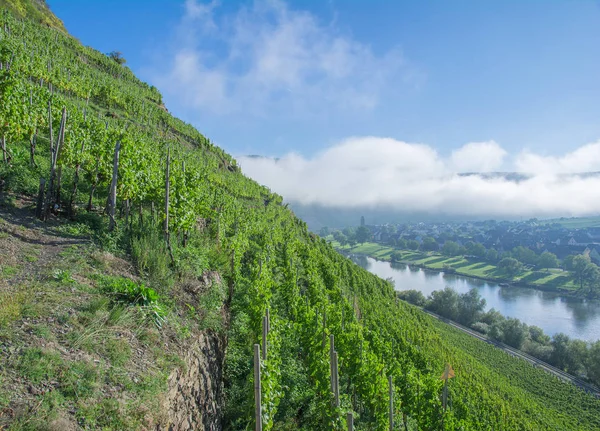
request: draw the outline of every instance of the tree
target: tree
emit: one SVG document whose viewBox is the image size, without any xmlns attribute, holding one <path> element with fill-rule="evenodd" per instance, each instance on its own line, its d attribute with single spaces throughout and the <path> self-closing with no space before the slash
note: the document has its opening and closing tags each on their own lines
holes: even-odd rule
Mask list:
<svg viewBox="0 0 600 431">
<path fill-rule="evenodd" d="M 108 55 L 110 58 L 120 65 L 122 65 L 126 63 L 126 59 L 123 57 L 121 52 L 119 51 L 113 51 L 108 54 Z"/>
<path fill-rule="evenodd" d="M 502 325 L 503 340 L 502 341 L 509 345 L 518 349 L 520 349 L 528 334 L 528 329 L 526 324 L 515 318 L 507 318 Z"/>
<path fill-rule="evenodd" d="M 435 251 L 439 250 L 439 246 L 435 239 L 430 236 L 428 236 L 424 238 L 420 248 L 421 248 L 422 251 Z"/>
<path fill-rule="evenodd" d="M 348 242 L 346 235 L 339 231 L 334 231 L 333 234 L 334 239 L 339 242 L 342 246 L 347 244 Z"/>
<path fill-rule="evenodd" d="M 498 259 L 498 252 L 494 249 L 488 249 L 486 253 L 486 260 L 490 261 L 491 262 L 496 262 Z"/>
<path fill-rule="evenodd" d="M 393 262 L 399 262 L 402 258 L 402 254 L 400 251 L 396 251 L 392 253 L 390 257 L 392 263 Z"/>
<path fill-rule="evenodd" d="M 460 295 L 458 303 L 458 321 L 464 325 L 469 326 L 475 322 L 481 314 L 485 308 L 486 300 L 481 297 L 478 290 L 476 288 L 472 288 L 466 293 Z"/>
<path fill-rule="evenodd" d="M 477 242 L 470 241 L 465 244 L 466 251 L 467 249 L 467 254 L 483 258 L 485 255 L 486 251 L 485 247 L 481 244 Z"/>
<path fill-rule="evenodd" d="M 497 324 L 501 322 L 505 319 L 503 315 L 497 310 L 493 308 L 484 313 L 483 313 L 480 319 L 480 321 L 487 324 L 491 326 L 492 325 Z"/>
<path fill-rule="evenodd" d="M 407 242 L 407 248 L 411 250 L 417 250 L 419 247 L 419 245 L 418 241 L 414 240 L 410 240 L 408 241 Z"/>
<path fill-rule="evenodd" d="M 565 270 L 572 271 L 574 268 L 573 264 L 575 256 L 577 255 L 567 255 L 563 260 L 563 265 L 562 265 Z"/>
<path fill-rule="evenodd" d="M 398 238 L 396 241 L 396 247 L 400 249 L 406 249 L 407 247 L 407 241 L 403 238 Z"/>
<path fill-rule="evenodd" d="M 518 274 L 522 270 L 522 265 L 517 259 L 509 257 L 505 257 L 498 263 L 498 267 L 507 274 L 512 277 Z"/>
<path fill-rule="evenodd" d="M 588 376 L 596 385 L 600 384 L 600 340 L 592 343 L 588 352 L 586 367 Z"/>
<path fill-rule="evenodd" d="M 538 262 L 538 266 L 543 269 L 556 268 L 559 266 L 558 258 L 555 254 L 548 252 L 543 252 L 540 256 Z"/>
<path fill-rule="evenodd" d="M 457 256 L 460 250 L 460 246 L 456 242 L 449 240 L 450 241 L 446 241 L 442 248 L 442 254 L 446 255 L 447 256 Z"/>
<path fill-rule="evenodd" d="M 551 338 L 546 334 L 543 331 L 540 327 L 533 325 L 529 327 L 529 336 L 531 340 L 537 343 L 545 345 L 549 345 L 551 340 Z"/>
<path fill-rule="evenodd" d="M 585 275 L 585 279 L 584 283 L 587 288 L 587 293 L 593 296 L 597 296 L 600 290 L 600 269 L 596 264 L 590 263 L 586 269 Z"/>
<path fill-rule="evenodd" d="M 329 233 L 329 228 L 327 226 L 323 226 L 320 230 L 318 235 L 324 238 L 328 236 L 330 232 Z"/>
<path fill-rule="evenodd" d="M 356 231 L 355 238 L 358 243 L 364 243 L 368 241 L 371 235 L 369 229 L 365 226 L 359 226 Z"/>
<path fill-rule="evenodd" d="M 422 292 L 417 290 L 408 290 L 406 291 L 402 291 L 398 292 L 398 297 L 403 300 L 418 306 L 422 306 L 426 304 L 426 299 Z"/>
<path fill-rule="evenodd" d="M 458 293 L 450 287 L 446 287 L 445 289 L 432 292 L 425 307 L 435 313 L 456 321 L 458 317 L 459 309 L 458 310 L 459 297 Z"/>
<path fill-rule="evenodd" d="M 557 367 L 564 370 L 569 370 L 572 363 L 569 351 L 570 338 L 566 334 L 562 333 L 556 333 L 552 338 L 551 344 L 553 348 L 553 351 L 550 358 L 552 364 Z"/>
<path fill-rule="evenodd" d="M 482 258 L 484 258 L 486 254 L 486 250 L 484 246 L 480 243 L 476 242 L 473 246 L 471 253 L 475 256 Z"/>
<path fill-rule="evenodd" d="M 583 284 L 587 281 L 590 270 L 590 266 L 591 262 L 589 256 L 583 255 L 578 255 L 573 258 L 572 265 L 574 275 L 580 286 L 580 289 L 583 290 Z"/>
<path fill-rule="evenodd" d="M 523 263 L 531 265 L 536 265 L 538 261 L 538 257 L 534 251 L 528 248 L 522 246 L 514 247 L 511 253 L 512 257 Z"/>
</svg>

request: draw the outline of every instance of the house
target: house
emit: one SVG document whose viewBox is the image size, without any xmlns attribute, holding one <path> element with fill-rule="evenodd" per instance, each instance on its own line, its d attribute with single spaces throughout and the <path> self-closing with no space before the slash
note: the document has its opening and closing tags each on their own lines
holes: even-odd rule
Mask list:
<svg viewBox="0 0 600 431">
<path fill-rule="evenodd" d="M 381 237 L 382 233 L 381 230 L 377 230 L 373 235 L 373 239 L 375 242 L 379 242 L 381 241 Z"/>
<path fill-rule="evenodd" d="M 600 247 L 595 247 L 590 250 L 589 255 L 591 261 L 597 265 L 600 265 L 600 253 L 599 249 Z"/>
<path fill-rule="evenodd" d="M 572 239 L 573 239 L 575 243 L 573 244 L 569 243 L 569 245 L 586 245 L 591 243 L 592 242 L 589 236 L 585 234 L 579 234 L 573 235 Z"/>
</svg>

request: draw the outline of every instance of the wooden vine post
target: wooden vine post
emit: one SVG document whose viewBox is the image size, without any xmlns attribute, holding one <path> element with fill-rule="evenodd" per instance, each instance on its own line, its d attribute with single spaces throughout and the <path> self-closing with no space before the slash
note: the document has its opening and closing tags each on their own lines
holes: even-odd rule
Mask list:
<svg viewBox="0 0 600 431">
<path fill-rule="evenodd" d="M 117 140 L 115 147 L 113 163 L 113 170 L 112 179 L 109 191 L 108 202 L 107 207 L 109 218 L 109 230 L 111 231 L 115 229 L 116 223 L 115 219 L 116 201 L 116 194 L 118 174 L 119 156 L 120 151 L 121 147 L 121 142 Z"/>
<path fill-rule="evenodd" d="M 66 108 L 63 108 L 60 127 L 56 145 L 54 147 L 52 128 L 51 104 L 49 103 L 50 140 L 51 167 L 48 190 L 46 196 L 46 207 L 44 216 L 46 219 L 52 209 L 55 195 L 56 167 L 60 151 L 64 138 L 67 116 Z"/>
<path fill-rule="evenodd" d="M 440 377 L 441 380 L 444 380 L 444 385 L 442 397 L 442 404 L 443 408 L 442 419 L 442 430 L 444 429 L 444 425 L 445 415 L 447 407 L 448 391 L 448 380 L 456 376 L 455 375 L 453 368 L 447 363 L 445 369 L 443 373 Z"/>
<path fill-rule="evenodd" d="M 3 155 L 3 161 L 4 163 L 8 163 L 7 153 L 6 146 L 6 138 L 5 134 L 2 134 L 2 137 L 0 142 Z"/>
<path fill-rule="evenodd" d="M 39 186 L 38 195 L 36 206 L 36 216 L 38 219 L 42 219 L 43 214 L 44 198 L 45 184 L 45 180 L 44 178 L 40 178 L 40 182 Z"/>
<path fill-rule="evenodd" d="M 327 320 L 326 315 L 326 309 L 324 309 L 323 311 L 322 328 L 322 348 L 325 349 L 326 343 L 326 324 Z"/>
<path fill-rule="evenodd" d="M 165 177 L 165 218 L 163 227 L 165 238 L 168 246 L 169 242 L 169 210 L 170 188 L 170 147 L 168 147 L 167 150 L 166 166 Z"/>
<path fill-rule="evenodd" d="M 79 178 L 81 166 L 81 156 L 82 158 L 84 153 L 85 147 L 85 141 L 83 141 L 81 146 L 80 153 L 80 158 L 78 159 L 76 164 L 72 190 L 68 208 L 69 216 L 73 216 L 74 213 L 73 208 L 74 203 L 77 195 L 78 189 Z"/>
<path fill-rule="evenodd" d="M 175 264 L 170 238 L 169 224 L 170 186 L 170 148 L 168 145 L 167 150 L 166 168 L 165 177 L 165 209 L 164 232 L 167 249 L 169 253 L 170 258 L 173 265 Z"/>
<path fill-rule="evenodd" d="M 353 418 L 353 414 L 354 413 L 351 412 L 347 413 L 347 427 L 348 431 L 354 431 Z"/>
<path fill-rule="evenodd" d="M 267 349 L 268 341 L 268 335 L 270 328 L 270 322 L 269 309 L 267 308 L 265 316 L 263 316 L 262 329 L 262 359 L 266 361 L 267 360 L 268 348 Z"/>
<path fill-rule="evenodd" d="M 186 247 L 188 241 L 189 233 L 187 229 L 185 229 L 182 234 L 183 240 L 182 238 L 182 243 L 183 247 Z M 185 181 L 186 169 L 185 160 L 182 160 L 182 166 L 183 182 L 183 186 L 185 190 Z"/>
<path fill-rule="evenodd" d="M 261 396 L 261 382 L 260 359 L 260 347 L 258 344 L 254 344 L 254 385 L 255 407 L 255 431 L 262 431 L 262 419 Z"/>
<path fill-rule="evenodd" d="M 338 363 L 338 355 L 335 349 L 335 341 L 334 336 L 332 333 L 330 336 L 330 379 L 331 391 L 334 397 L 334 407 L 339 408 L 339 386 Z"/>
<path fill-rule="evenodd" d="M 394 430 L 394 409 L 393 388 L 393 384 L 392 375 L 388 375 L 389 391 L 389 430 L 392 431 Z"/>
</svg>

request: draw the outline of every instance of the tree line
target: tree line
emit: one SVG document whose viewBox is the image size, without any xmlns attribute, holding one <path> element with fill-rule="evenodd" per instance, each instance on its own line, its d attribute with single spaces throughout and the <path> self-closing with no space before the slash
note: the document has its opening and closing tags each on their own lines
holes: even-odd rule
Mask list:
<svg viewBox="0 0 600 431">
<path fill-rule="evenodd" d="M 432 292 L 427 298 L 422 292 L 415 290 L 399 291 L 398 295 L 401 299 L 471 328 L 491 338 L 523 351 L 547 363 L 600 386 L 600 340 L 592 343 L 577 339 L 573 339 L 563 333 L 558 333 L 550 337 L 540 328 L 534 325 L 530 326 L 515 318 L 506 317 L 493 308 L 485 312 L 486 301 L 479 294 L 475 287 L 466 293 L 460 294 L 449 286 L 442 290 Z"/>
</svg>

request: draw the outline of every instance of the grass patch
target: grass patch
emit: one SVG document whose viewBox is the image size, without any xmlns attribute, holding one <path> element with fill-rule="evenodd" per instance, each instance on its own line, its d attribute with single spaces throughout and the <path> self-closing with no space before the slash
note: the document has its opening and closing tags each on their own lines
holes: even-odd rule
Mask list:
<svg viewBox="0 0 600 431">
<path fill-rule="evenodd" d="M 126 364 L 130 360 L 131 356 L 131 348 L 129 342 L 126 340 L 112 338 L 114 339 L 110 339 L 106 342 L 105 349 L 106 355 L 111 362 L 113 366 L 121 366 Z"/>
<path fill-rule="evenodd" d="M 41 383 L 42 381 L 56 378 L 63 363 L 63 362 L 60 356 L 57 352 L 50 350 L 43 350 L 39 348 L 27 348 L 24 351 L 19 360 L 17 368 L 21 375 L 30 381 L 35 384 Z"/>
<path fill-rule="evenodd" d="M 11 278 L 16 275 L 19 271 L 19 268 L 16 266 L 4 265 L 0 267 L 0 276 L 3 278 Z"/>
<path fill-rule="evenodd" d="M 12 322 L 22 317 L 23 308 L 26 301 L 26 296 L 24 292 L 20 292 L 0 291 L 0 328 L 8 325 Z"/>
</svg>

